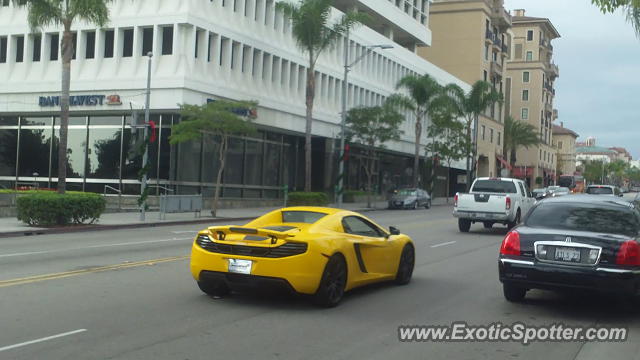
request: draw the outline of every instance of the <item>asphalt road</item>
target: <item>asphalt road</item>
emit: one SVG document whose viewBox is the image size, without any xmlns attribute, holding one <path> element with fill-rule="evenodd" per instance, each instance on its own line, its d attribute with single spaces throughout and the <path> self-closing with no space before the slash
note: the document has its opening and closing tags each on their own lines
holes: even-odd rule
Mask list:
<svg viewBox="0 0 640 360">
<path fill-rule="evenodd" d="M 459 234 L 450 207 L 441 206 L 426 210 L 379 211 L 367 214 L 384 226 L 395 225 L 415 239 L 417 260 L 413 281 L 407 286 L 378 285 L 350 292 L 336 309 L 318 309 L 304 298 L 253 294 L 235 295 L 222 299 L 214 299 L 201 293 L 190 276 L 187 257 L 193 235 L 202 225 L 51 235 L 0 239 L 0 359 L 439 359 L 640 359 L 640 305 L 632 306 L 613 298 L 583 294 L 564 295 L 540 291 L 530 291 L 524 304 L 511 304 L 503 299 L 497 276 L 497 252 L 506 230 L 499 226 L 489 231 L 475 224 L 469 234 Z M 398 325 L 448 325 L 457 320 L 476 325 L 520 322 L 536 326 L 558 323 L 581 326 L 625 326 L 630 328 L 629 340 L 622 343 L 577 342 L 520 344 L 515 342 L 406 343 L 398 341 Z"/>
</svg>

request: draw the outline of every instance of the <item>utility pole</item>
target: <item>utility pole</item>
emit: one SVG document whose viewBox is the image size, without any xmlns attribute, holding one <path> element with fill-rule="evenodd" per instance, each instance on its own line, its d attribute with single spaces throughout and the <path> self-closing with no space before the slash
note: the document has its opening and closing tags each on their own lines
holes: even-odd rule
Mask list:
<svg viewBox="0 0 640 360">
<path fill-rule="evenodd" d="M 146 168 L 148 160 L 148 144 L 147 140 L 148 132 L 148 126 L 150 118 L 150 89 L 151 79 L 152 51 L 147 54 L 148 58 L 148 69 L 146 90 L 145 109 L 144 127 L 143 136 L 143 140 L 145 143 L 144 148 L 145 148 L 143 157 L 142 162 L 143 175 L 141 183 L 141 196 L 144 197 L 147 187 L 147 173 L 143 170 Z M 146 199 L 141 203 L 140 216 L 140 221 L 145 221 L 146 205 Z"/>
</svg>

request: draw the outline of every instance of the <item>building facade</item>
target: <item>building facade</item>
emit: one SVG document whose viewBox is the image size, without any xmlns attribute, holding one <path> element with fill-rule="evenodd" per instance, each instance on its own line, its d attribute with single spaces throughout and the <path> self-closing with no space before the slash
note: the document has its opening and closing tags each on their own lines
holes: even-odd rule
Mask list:
<svg viewBox="0 0 640 360">
<path fill-rule="evenodd" d="M 179 104 L 201 104 L 218 99 L 258 101 L 254 122 L 260 131 L 256 136 L 232 140 L 223 179 L 223 196 L 238 198 L 274 198 L 282 195 L 284 185 L 291 190 L 302 189 L 304 182 L 303 173 L 306 60 L 293 39 L 290 22 L 276 9 L 274 0 L 179 1 L 163 0 L 135 1 L 117 0 L 110 4 L 110 22 L 104 29 L 78 22 L 73 28 L 76 47 L 71 70 L 71 117 L 69 129 L 68 176 L 69 190 L 102 191 L 108 186 L 127 193 L 139 192 L 138 172 L 141 166 L 141 156 L 134 151 L 142 136 L 135 126 L 143 115 L 148 61 L 147 52 L 153 52 L 151 75 L 151 118 L 158 126 L 158 141 L 150 147 L 151 183 L 158 191 L 169 189 L 179 193 L 210 193 L 217 168 L 215 140 L 170 145 L 171 126 L 180 121 Z M 320 56 L 316 72 L 317 86 L 313 124 L 313 189 L 321 191 L 332 190 L 335 183 L 341 104 L 344 51 L 348 45 L 353 59 L 363 56 L 361 61 L 353 67 L 348 85 L 348 107 L 378 105 L 394 92 L 397 81 L 405 75 L 428 73 L 444 84 L 456 83 L 468 90 L 467 84 L 415 54 L 416 46 L 430 44 L 431 32 L 428 27 L 428 1 L 343 0 L 337 2 L 331 16 L 334 20 L 344 11 L 355 8 L 370 14 L 376 21 L 372 27 L 361 26 L 352 31 L 348 42 L 343 37 L 336 46 Z M 27 25 L 25 9 L 4 1 L 0 6 L 0 184 L 6 187 L 36 182 L 43 187 L 54 187 L 57 180 L 57 148 L 61 57 L 60 50 L 61 28 L 47 27 L 33 34 Z M 390 143 L 380 159 L 376 181 L 379 190 L 404 185 L 411 179 L 413 144 L 413 120 L 408 113 L 401 140 Z M 364 183 L 358 147 L 354 146 L 348 162 L 347 188 L 360 189 Z M 370 50 L 366 47 L 378 44 L 393 45 L 389 50 Z"/>
<path fill-rule="evenodd" d="M 431 4 L 430 17 L 430 24 L 433 34 L 431 46 L 418 48 L 418 54 L 468 83 L 472 84 L 480 80 L 490 82 L 496 91 L 502 93 L 504 89 L 505 68 L 510 55 L 512 17 L 504 8 L 503 0 L 436 0 Z M 503 158 L 504 103 L 492 106 L 480 116 L 478 127 L 478 157 L 477 176 L 500 176 L 502 167 L 507 165 Z"/>
<path fill-rule="evenodd" d="M 514 10 L 513 22 L 513 58 L 507 63 L 506 99 L 508 114 L 516 120 L 526 122 L 534 126 L 539 133 L 541 142 L 539 146 L 518 149 L 516 167 L 513 172 L 516 177 L 524 178 L 531 185 L 546 186 L 553 183 L 556 176 L 556 151 L 553 145 L 553 122 L 558 118 L 558 111 L 554 109 L 554 102 L 555 92 L 554 83 L 559 75 L 559 70 L 557 65 L 553 63 L 553 49 L 552 40 L 561 37 L 549 19 L 525 16 L 525 10 Z"/>
<path fill-rule="evenodd" d="M 557 150 L 556 160 L 557 164 L 557 175 L 573 175 L 576 171 L 576 140 L 579 136 L 577 133 L 567 128 L 566 129 L 561 121 L 560 126 L 554 124 L 552 133 L 554 146 Z"/>
</svg>

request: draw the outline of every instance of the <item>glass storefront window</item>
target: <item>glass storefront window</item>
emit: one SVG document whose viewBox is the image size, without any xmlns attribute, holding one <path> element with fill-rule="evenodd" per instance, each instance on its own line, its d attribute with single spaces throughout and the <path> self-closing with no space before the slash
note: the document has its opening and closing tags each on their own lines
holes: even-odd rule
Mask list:
<svg viewBox="0 0 640 360">
<path fill-rule="evenodd" d="M 142 155 L 139 150 L 139 146 L 143 140 L 143 133 L 139 130 L 134 131 L 130 128 L 125 128 L 123 133 L 122 144 L 122 179 L 138 179 L 138 174 L 142 166 Z"/>
<path fill-rule="evenodd" d="M 21 126 L 51 126 L 52 124 L 53 118 L 51 117 L 22 117 L 20 122 Z"/>
<path fill-rule="evenodd" d="M 171 144 L 170 146 L 169 140 L 171 133 L 171 128 L 162 128 L 160 132 L 159 140 L 160 150 L 159 169 L 158 174 L 158 178 L 166 180 L 170 178 L 170 176 Z"/>
<path fill-rule="evenodd" d="M 86 142 L 87 138 L 87 129 L 84 127 L 71 127 L 68 129 L 67 152 L 67 177 L 72 178 L 83 178 L 85 173 Z M 52 176 L 57 178 L 58 166 L 58 154 L 59 134 L 60 130 L 58 126 L 55 127 L 55 136 L 53 143 L 51 156 L 52 162 Z"/>
<path fill-rule="evenodd" d="M 51 146 L 51 127 L 44 127 L 35 129 L 23 128 L 20 131 L 19 160 L 18 172 L 19 176 L 33 177 L 35 172 L 41 177 L 49 177 L 49 168 L 50 161 L 49 157 Z M 12 162 L 15 164 L 15 160 Z"/>
<path fill-rule="evenodd" d="M 16 176 L 16 167 L 17 145 L 18 135 L 18 129 L 0 129 L 0 176 Z"/>
<path fill-rule="evenodd" d="M 105 125 L 116 126 L 121 127 L 123 118 L 122 116 L 91 116 L 89 119 L 89 124 L 90 126 L 95 125 Z"/>
<path fill-rule="evenodd" d="M 264 185 L 273 186 L 278 186 L 279 184 L 280 155 L 281 146 L 271 143 L 265 143 L 265 162 Z"/>
<path fill-rule="evenodd" d="M 213 139 L 210 137 L 204 141 L 204 151 L 202 171 L 202 182 L 207 183 L 214 184 L 217 178 L 217 174 L 219 167 L 219 139 Z"/>
<path fill-rule="evenodd" d="M 120 175 L 120 155 L 122 128 L 89 128 L 89 141 L 87 161 L 87 178 L 115 179 L 119 179 Z"/>
<path fill-rule="evenodd" d="M 192 181 L 196 182 L 200 181 L 201 155 L 201 148 L 202 146 L 200 141 L 187 141 L 189 142 L 180 143 L 178 151 L 178 164 L 177 181 Z"/>
<path fill-rule="evenodd" d="M 244 156 L 244 140 L 235 138 L 231 138 L 229 144 L 224 171 L 224 184 L 242 184 Z"/>
<path fill-rule="evenodd" d="M 246 161 L 245 168 L 244 184 L 249 185 L 261 185 L 263 180 L 262 177 L 263 153 L 263 142 L 259 142 L 248 140 L 246 142 L 246 150 L 245 157 Z M 274 171 L 270 167 L 268 171 Z"/>
<path fill-rule="evenodd" d="M 18 125 L 18 117 L 16 116 L 0 116 L 0 126 L 14 126 Z"/>
</svg>

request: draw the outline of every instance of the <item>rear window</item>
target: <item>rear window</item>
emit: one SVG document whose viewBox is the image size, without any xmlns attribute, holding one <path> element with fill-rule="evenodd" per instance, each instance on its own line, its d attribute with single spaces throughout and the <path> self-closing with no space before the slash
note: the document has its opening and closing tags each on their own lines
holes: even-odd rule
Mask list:
<svg viewBox="0 0 640 360">
<path fill-rule="evenodd" d="M 604 195 L 609 195 L 613 194 L 613 189 L 609 187 L 589 187 L 585 190 L 587 194 Z"/>
<path fill-rule="evenodd" d="M 611 206 L 606 204 L 568 203 L 542 203 L 533 210 L 528 216 L 526 221 L 526 225 L 532 227 L 547 228 L 565 230 L 587 231 L 592 232 L 610 234 L 618 234 L 630 236 L 636 236 L 640 230 L 638 220 L 638 213 L 631 207 L 627 208 L 620 206 Z"/>
<path fill-rule="evenodd" d="M 477 180 L 473 186 L 472 192 L 480 192 L 503 193 L 517 193 L 516 187 L 514 183 L 510 181 L 490 180 Z"/>
<path fill-rule="evenodd" d="M 417 191 L 415 190 L 403 189 L 398 192 L 398 195 L 405 196 L 413 196 L 417 195 Z"/>
<path fill-rule="evenodd" d="M 318 212 L 304 211 L 282 211 L 282 223 L 305 223 L 312 224 L 314 223 L 328 214 Z"/>
</svg>

